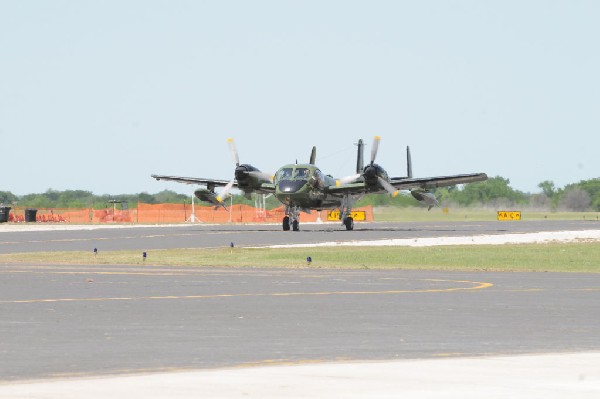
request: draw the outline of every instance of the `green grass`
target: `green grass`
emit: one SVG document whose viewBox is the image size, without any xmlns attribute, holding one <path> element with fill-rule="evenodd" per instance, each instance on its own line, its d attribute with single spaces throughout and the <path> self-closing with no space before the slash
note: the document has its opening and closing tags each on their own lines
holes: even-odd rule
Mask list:
<svg viewBox="0 0 600 399">
<path fill-rule="evenodd" d="M 455 270 L 519 271 L 592 272 L 600 272 L 600 245 L 596 243 L 573 243 L 565 244 L 554 243 L 548 244 L 491 245 L 487 246 L 444 246 L 420 248 L 404 247 L 347 247 L 325 248 L 257 249 L 236 248 L 210 249 L 177 249 L 148 251 L 147 262 L 142 262 L 141 251 L 128 251 L 100 252 L 96 258 L 91 252 L 61 252 L 0 255 L 0 263 L 9 263 L 117 265 L 139 265 L 143 264 L 169 266 L 260 267 L 296 268 L 307 267 L 306 259 L 309 255 L 313 261 L 310 267 L 324 268 L 367 269 L 410 269 Z"/>
<path fill-rule="evenodd" d="M 411 207 L 407 208 L 389 207 L 378 207 L 374 208 L 374 221 L 389 222 L 422 222 L 429 221 L 433 222 L 446 221 L 454 222 L 461 221 L 493 221 L 497 220 L 497 210 L 462 208 L 448 208 L 446 213 L 443 208 L 434 208 L 429 211 L 425 208 Z M 518 207 L 514 207 L 510 209 L 501 209 L 504 210 L 522 211 L 522 220 L 600 220 L 600 212 L 538 212 L 522 210 Z"/>
</svg>

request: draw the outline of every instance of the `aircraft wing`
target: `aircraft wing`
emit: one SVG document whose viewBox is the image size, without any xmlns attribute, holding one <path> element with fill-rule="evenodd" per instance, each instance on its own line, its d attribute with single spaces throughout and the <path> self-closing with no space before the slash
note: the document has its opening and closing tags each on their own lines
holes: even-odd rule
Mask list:
<svg viewBox="0 0 600 399">
<path fill-rule="evenodd" d="M 474 173 L 472 174 L 466 174 L 445 176 L 418 178 L 392 178 L 389 182 L 393 187 L 399 190 L 409 190 L 418 188 L 423 189 L 431 189 L 435 188 L 475 182 L 488 180 L 486 173 Z M 369 186 L 365 181 L 337 186 L 330 186 L 325 189 L 329 194 L 361 194 L 383 192 L 386 190 L 382 187 Z"/>
<path fill-rule="evenodd" d="M 473 173 L 471 174 L 465 174 L 435 177 L 415 178 L 394 178 L 390 179 L 391 185 L 400 190 L 407 190 L 416 188 L 427 189 L 433 189 L 433 188 L 450 186 L 487 180 L 487 175 L 484 173 Z"/>
<path fill-rule="evenodd" d="M 156 175 L 154 174 L 150 176 L 157 180 L 174 181 L 180 183 L 188 184 L 205 185 L 212 185 L 217 187 L 226 186 L 229 182 L 228 180 L 208 179 L 203 178 L 185 177 L 176 176 Z M 238 186 L 236 182 L 234 182 L 234 186 Z"/>
<path fill-rule="evenodd" d="M 180 183 L 211 186 L 216 187 L 225 187 L 231 181 L 225 180 L 213 179 L 189 177 L 158 175 L 153 174 L 151 177 L 157 180 L 172 181 Z M 251 187 L 252 191 L 268 194 L 275 192 L 275 185 L 272 183 L 263 182 L 255 186 Z M 232 186 L 248 190 L 248 187 L 239 187 L 237 181 L 234 181 Z"/>
<path fill-rule="evenodd" d="M 365 194 L 369 192 L 378 192 L 373 190 L 369 191 L 368 186 L 363 182 L 358 182 L 356 183 L 351 183 L 338 186 L 336 185 L 325 187 L 324 191 L 329 194 L 336 195 L 336 194 L 340 195 L 347 194 Z"/>
</svg>

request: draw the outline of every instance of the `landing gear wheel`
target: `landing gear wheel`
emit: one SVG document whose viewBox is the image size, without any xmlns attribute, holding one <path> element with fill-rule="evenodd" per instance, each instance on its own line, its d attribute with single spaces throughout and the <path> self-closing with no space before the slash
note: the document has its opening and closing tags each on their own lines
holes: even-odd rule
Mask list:
<svg viewBox="0 0 600 399">
<path fill-rule="evenodd" d="M 285 216 L 283 219 L 283 224 L 282 222 L 283 230 L 284 231 L 289 231 L 290 229 L 290 220 L 289 216 Z"/>
<path fill-rule="evenodd" d="M 350 231 L 353 230 L 354 226 L 354 222 L 352 217 L 348 217 L 344 220 L 344 224 L 346 228 L 346 230 Z"/>
<path fill-rule="evenodd" d="M 299 231 L 299 222 L 296 220 L 295 219 L 292 223 L 293 232 L 294 231 Z"/>
</svg>

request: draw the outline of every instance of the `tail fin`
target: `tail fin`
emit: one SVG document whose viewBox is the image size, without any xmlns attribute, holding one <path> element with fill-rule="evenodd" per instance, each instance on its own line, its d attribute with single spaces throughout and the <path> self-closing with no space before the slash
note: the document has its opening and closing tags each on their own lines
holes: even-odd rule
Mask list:
<svg viewBox="0 0 600 399">
<path fill-rule="evenodd" d="M 412 163 L 410 149 L 408 145 L 406 150 L 407 152 L 407 176 L 408 178 L 412 178 L 413 177 L 412 170 Z"/>
<path fill-rule="evenodd" d="M 313 146 L 311 153 L 310 160 L 310 162 L 308 162 L 312 165 L 315 165 L 316 159 L 316 146 Z"/>
<path fill-rule="evenodd" d="M 362 139 L 359 139 L 357 146 L 358 146 L 357 158 L 356 173 L 358 174 L 362 173 L 364 166 L 364 158 L 363 156 L 364 144 Z"/>
</svg>

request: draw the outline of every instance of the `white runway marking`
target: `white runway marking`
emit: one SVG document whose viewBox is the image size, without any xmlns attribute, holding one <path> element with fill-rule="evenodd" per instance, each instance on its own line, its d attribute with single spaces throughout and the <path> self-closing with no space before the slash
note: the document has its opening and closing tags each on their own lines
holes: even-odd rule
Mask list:
<svg viewBox="0 0 600 399">
<path fill-rule="evenodd" d="M 371 240 L 331 242 L 296 244 L 272 245 L 265 248 L 291 248 L 314 247 L 357 246 L 407 246 L 416 247 L 458 245 L 494 245 L 536 243 L 566 242 L 600 241 L 600 230 L 585 230 L 581 231 L 566 231 L 544 232 L 509 234 L 487 235 L 457 236 L 449 236 L 401 239 Z"/>
<path fill-rule="evenodd" d="M 502 398 L 578 399 L 600 397 L 600 353 L 562 354 L 411 360 L 358 363 L 337 363 L 305 364 L 175 372 L 11 383 L 0 385 L 0 398 L 24 398 L 35 399 L 60 398 L 113 399 L 138 397 L 147 399 L 168 398 L 397 398 L 461 399 Z"/>
</svg>

